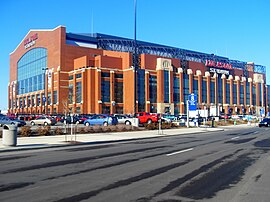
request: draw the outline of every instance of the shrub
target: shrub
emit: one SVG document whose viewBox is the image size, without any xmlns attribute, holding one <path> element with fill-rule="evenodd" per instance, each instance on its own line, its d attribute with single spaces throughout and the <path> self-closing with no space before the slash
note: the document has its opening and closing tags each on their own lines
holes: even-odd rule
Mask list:
<svg viewBox="0 0 270 202">
<path fill-rule="evenodd" d="M 18 136 L 27 137 L 31 136 L 32 132 L 31 127 L 29 126 L 23 126 L 18 133 Z"/>
<path fill-rule="evenodd" d="M 93 126 L 93 132 L 94 132 L 98 133 L 103 132 L 102 127 L 102 126 L 95 125 L 97 126 Z"/>
<path fill-rule="evenodd" d="M 49 126 L 45 126 L 43 127 L 38 127 L 37 132 L 36 130 L 37 134 L 37 135 L 42 136 L 46 136 L 51 135 L 51 127 Z"/>
<path fill-rule="evenodd" d="M 62 129 L 57 127 L 54 129 L 54 134 L 57 135 L 63 135 L 64 133 Z"/>
</svg>

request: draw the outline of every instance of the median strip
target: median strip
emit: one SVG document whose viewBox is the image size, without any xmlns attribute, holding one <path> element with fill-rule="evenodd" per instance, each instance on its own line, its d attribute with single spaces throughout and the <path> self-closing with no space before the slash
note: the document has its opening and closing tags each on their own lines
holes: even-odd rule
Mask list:
<svg viewBox="0 0 270 202">
<path fill-rule="evenodd" d="M 191 151 L 195 148 L 191 148 L 187 149 L 175 152 L 168 154 L 165 155 L 167 156 L 171 156 L 177 154 L 183 153 L 186 152 Z"/>
</svg>

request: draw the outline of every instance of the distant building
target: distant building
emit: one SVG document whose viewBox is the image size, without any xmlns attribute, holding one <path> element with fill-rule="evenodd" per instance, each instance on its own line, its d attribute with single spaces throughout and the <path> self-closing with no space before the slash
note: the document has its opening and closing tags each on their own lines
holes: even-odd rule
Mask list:
<svg viewBox="0 0 270 202">
<path fill-rule="evenodd" d="M 10 55 L 10 81 L 8 85 L 8 109 L 10 113 L 44 113 L 48 114 L 72 112 L 85 114 L 92 113 L 120 113 L 133 114 L 136 103 L 136 111 L 142 111 L 162 113 L 168 112 L 174 114 L 186 114 L 186 101 L 190 93 L 198 94 L 198 108 L 205 108 L 219 113 L 258 114 L 269 111 L 270 98 L 270 87 L 266 85 L 266 74 L 264 66 L 230 59 L 212 54 L 208 54 L 140 41 L 135 42 L 131 39 L 101 34 L 80 34 L 66 33 L 66 27 L 60 26 L 51 30 L 30 30 L 18 46 Z M 137 72 L 136 81 L 137 98 L 135 104 L 134 81 L 135 68 Z"/>
</svg>

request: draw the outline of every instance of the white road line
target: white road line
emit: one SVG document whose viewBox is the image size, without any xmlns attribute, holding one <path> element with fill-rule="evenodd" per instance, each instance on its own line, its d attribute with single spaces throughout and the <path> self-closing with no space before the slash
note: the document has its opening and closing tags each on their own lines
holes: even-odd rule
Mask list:
<svg viewBox="0 0 270 202">
<path fill-rule="evenodd" d="M 175 152 L 168 154 L 165 155 L 167 156 L 171 156 L 177 154 L 183 153 L 186 152 L 191 151 L 195 148 L 191 148 L 187 149 Z"/>
<path fill-rule="evenodd" d="M 232 140 L 239 139 L 239 136 L 236 137 L 232 138 L 230 139 Z"/>
</svg>

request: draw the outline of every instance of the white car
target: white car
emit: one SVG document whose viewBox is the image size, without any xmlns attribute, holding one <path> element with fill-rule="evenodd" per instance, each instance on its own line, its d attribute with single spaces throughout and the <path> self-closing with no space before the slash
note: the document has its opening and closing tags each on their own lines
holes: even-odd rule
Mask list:
<svg viewBox="0 0 270 202">
<path fill-rule="evenodd" d="M 115 114 L 114 117 L 116 117 L 118 119 L 118 123 L 120 124 L 131 125 L 133 120 L 133 118 L 131 118 L 125 115 Z"/>
<path fill-rule="evenodd" d="M 44 126 L 49 125 L 54 125 L 56 124 L 56 120 L 52 118 L 43 116 L 39 117 L 34 120 L 31 120 L 30 124 L 33 125 L 46 125 Z"/>
</svg>

